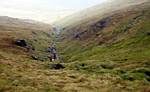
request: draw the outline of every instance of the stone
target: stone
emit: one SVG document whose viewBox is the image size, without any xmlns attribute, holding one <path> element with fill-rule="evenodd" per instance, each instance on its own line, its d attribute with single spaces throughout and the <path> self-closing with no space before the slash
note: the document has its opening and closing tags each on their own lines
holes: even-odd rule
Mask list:
<svg viewBox="0 0 150 92">
<path fill-rule="evenodd" d="M 16 39 L 15 44 L 22 47 L 26 47 L 27 45 L 27 44 L 25 40 L 17 40 Z"/>
</svg>

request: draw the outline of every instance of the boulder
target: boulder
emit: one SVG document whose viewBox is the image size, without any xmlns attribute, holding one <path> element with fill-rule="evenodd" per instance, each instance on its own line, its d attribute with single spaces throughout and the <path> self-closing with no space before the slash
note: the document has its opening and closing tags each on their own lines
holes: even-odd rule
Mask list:
<svg viewBox="0 0 150 92">
<path fill-rule="evenodd" d="M 147 32 L 147 35 L 150 36 L 150 32 Z"/>
<path fill-rule="evenodd" d="M 27 45 L 27 44 L 25 40 L 17 40 L 16 39 L 15 44 L 22 47 L 26 47 Z"/>
<path fill-rule="evenodd" d="M 38 57 L 36 56 L 32 56 L 34 55 L 31 56 L 33 60 L 38 60 Z"/>
<path fill-rule="evenodd" d="M 61 64 L 51 64 L 48 66 L 52 69 L 56 69 L 57 70 L 66 68 Z"/>
</svg>

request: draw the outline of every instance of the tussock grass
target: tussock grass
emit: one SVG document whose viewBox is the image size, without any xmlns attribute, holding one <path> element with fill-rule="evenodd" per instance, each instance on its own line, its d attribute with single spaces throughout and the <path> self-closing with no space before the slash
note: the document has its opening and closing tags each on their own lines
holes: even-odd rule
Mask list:
<svg viewBox="0 0 150 92">
<path fill-rule="evenodd" d="M 92 38 L 83 38 L 86 40 L 78 40 L 74 39 L 70 41 L 66 40 L 64 42 L 66 43 L 59 43 L 59 47 L 61 51 L 60 54 L 66 59 L 67 65 L 66 64 L 67 69 L 74 70 L 86 75 L 91 76 L 95 75 L 97 80 L 98 80 L 99 77 L 106 82 L 107 88 L 104 85 L 105 83 L 102 84 L 103 88 L 97 91 L 117 92 L 124 92 L 128 91 L 132 92 L 139 91 L 139 92 L 147 90 L 147 89 L 150 85 L 149 78 L 149 70 L 150 70 L 149 66 L 150 46 L 150 36 L 148 35 L 150 27 L 149 14 L 149 10 L 146 9 L 144 13 L 141 14 L 140 11 L 137 13 L 132 14 L 134 15 L 128 16 L 124 15 L 125 16 L 121 19 L 120 19 L 119 23 L 112 26 L 111 23 L 104 29 L 99 31 L 99 33 L 94 33 L 100 36 L 100 38 L 94 36 L 94 34 L 93 33 L 90 37 Z M 113 16 L 111 16 L 113 20 L 109 21 L 111 22 L 115 21 L 116 18 L 124 16 L 122 15 L 117 14 Z M 82 24 L 79 31 L 86 26 L 84 23 L 82 27 Z M 100 44 L 99 45 L 99 40 L 103 40 L 104 41 Z M 94 92 L 96 92 L 96 91 L 95 89 Z"/>
<path fill-rule="evenodd" d="M 136 20 L 132 19 L 139 14 L 134 12 L 130 14 L 127 10 L 126 15 L 122 14 L 112 16 L 112 19 L 107 27 L 102 30 L 97 30 L 96 37 L 94 34 L 89 36 L 88 35 L 88 39 L 84 38 L 84 40 L 77 40 L 73 39 L 69 40 L 68 39 L 57 43 L 58 51 L 63 58 L 65 63 L 64 66 L 67 68 L 59 70 L 50 69 L 49 64 L 51 64 L 46 57 L 49 54 L 45 51 L 51 42 L 51 36 L 45 32 L 37 30 L 33 30 L 18 28 L 14 28 L 10 27 L 6 28 L 0 26 L 0 34 L 2 34 L 0 37 L 0 92 L 145 92 L 149 92 L 150 80 L 150 62 L 150 36 L 146 34 L 148 33 L 150 28 L 149 11 L 146 12 Z M 12 44 L 15 39 L 26 39 L 30 45 L 32 45 L 35 49 L 34 53 L 30 53 L 40 59 L 38 60 L 32 60 L 29 55 L 24 48 L 18 47 Z M 86 27 L 88 23 L 80 25 L 82 30 L 82 26 Z M 111 23 L 116 20 L 120 22 L 117 23 Z M 87 31 L 91 31 L 89 28 Z M 46 62 L 40 62 L 44 60 Z M 131 15 L 133 16 L 126 16 Z M 86 28 L 83 28 L 85 30 Z"/>
</svg>

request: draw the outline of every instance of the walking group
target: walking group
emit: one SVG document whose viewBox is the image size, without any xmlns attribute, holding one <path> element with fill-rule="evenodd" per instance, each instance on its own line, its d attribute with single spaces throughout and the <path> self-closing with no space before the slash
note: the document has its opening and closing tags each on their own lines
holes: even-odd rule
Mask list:
<svg viewBox="0 0 150 92">
<path fill-rule="evenodd" d="M 49 58 L 51 62 L 56 61 L 58 59 L 56 46 L 53 44 L 52 46 L 48 48 L 48 52 L 50 53 Z"/>
</svg>

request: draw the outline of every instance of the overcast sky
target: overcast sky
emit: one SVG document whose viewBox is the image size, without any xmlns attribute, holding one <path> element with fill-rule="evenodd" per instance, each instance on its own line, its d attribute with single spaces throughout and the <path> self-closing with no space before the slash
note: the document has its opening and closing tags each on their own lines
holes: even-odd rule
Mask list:
<svg viewBox="0 0 150 92">
<path fill-rule="evenodd" d="M 90 7 L 103 2 L 108 1 L 106 0 L 0 0 L 0 16 L 7 16 L 19 18 L 30 19 L 36 20 L 49 23 L 53 22 L 63 17 L 78 11 L 83 9 L 86 8 Z"/>
</svg>

